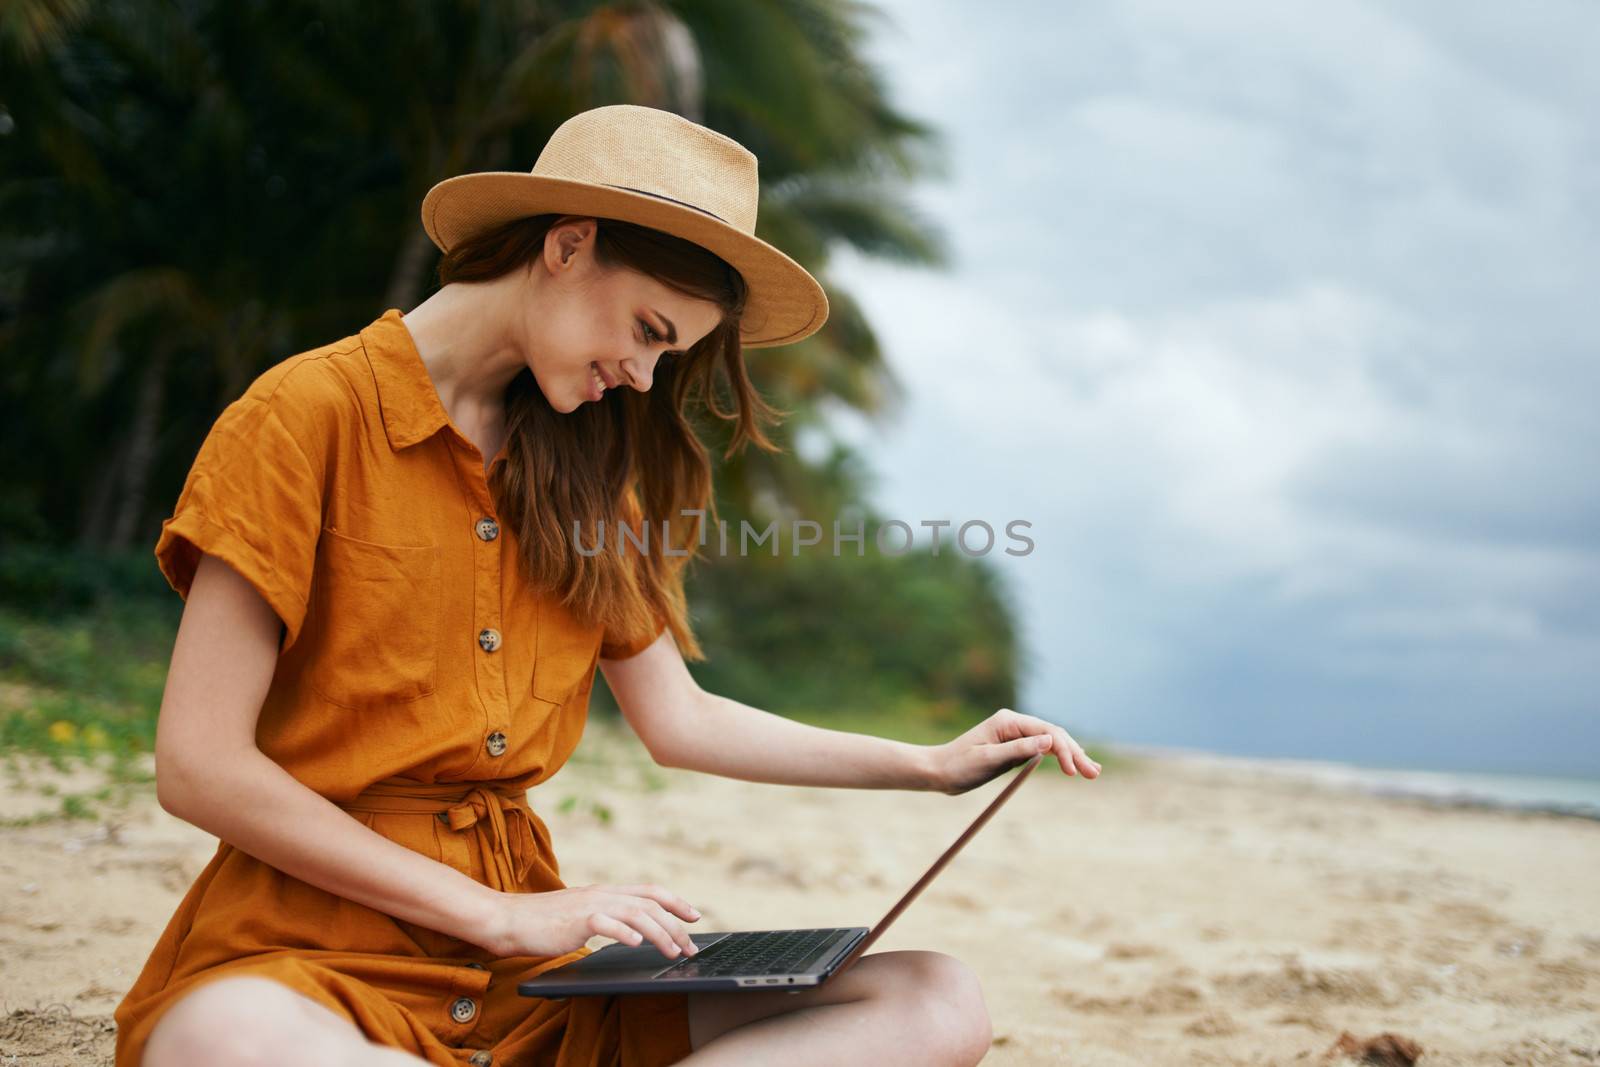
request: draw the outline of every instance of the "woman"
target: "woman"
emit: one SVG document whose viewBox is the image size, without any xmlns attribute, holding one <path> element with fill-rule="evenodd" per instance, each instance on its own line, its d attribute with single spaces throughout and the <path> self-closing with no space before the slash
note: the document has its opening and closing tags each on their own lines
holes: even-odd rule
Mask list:
<svg viewBox="0 0 1600 1067">
<path fill-rule="evenodd" d="M 217 418 L 155 548 L 164 575 L 186 600 L 161 711 L 156 772 L 161 805 L 221 839 L 117 1011 L 117 1067 L 261 1063 L 667 1064 L 860 1062 L 975 1063 L 989 1046 L 989 1022 L 975 976 L 955 959 L 933 952 L 877 952 L 815 990 L 542 999 L 518 996 L 516 982 L 583 956 L 593 935 L 691 953 L 695 909 L 659 884 L 565 886 L 545 827 L 525 792 L 556 772 L 578 744 L 597 664 L 643 743 L 659 761 L 780 783 L 966 791 L 1051 746 L 1065 769 L 1099 770 L 1059 727 L 1005 710 L 946 746 L 924 747 L 805 727 L 699 691 L 682 660 L 703 657 L 688 626 L 678 554 L 592 549 L 620 521 L 647 547 L 666 517 L 673 548 L 694 545 L 711 492 L 706 457 L 683 415 L 693 393 L 734 424 L 733 447 L 763 439 L 755 420 L 770 415 L 745 379 L 741 349 L 797 341 L 821 327 L 828 310 L 820 285 L 788 257 L 755 237 L 756 159 L 733 140 L 663 110 L 619 105 L 581 113 L 558 128 L 530 174 L 468 174 L 439 183 L 423 201 L 423 224 L 443 252 L 439 291 L 407 315 L 393 308 L 356 334 L 274 365 Z M 720 373 L 735 407 L 718 407 L 711 386 Z"/>
</svg>

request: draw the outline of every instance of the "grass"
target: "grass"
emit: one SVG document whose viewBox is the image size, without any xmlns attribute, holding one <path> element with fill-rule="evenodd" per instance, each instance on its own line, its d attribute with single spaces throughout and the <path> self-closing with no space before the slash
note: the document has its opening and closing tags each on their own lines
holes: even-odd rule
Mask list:
<svg viewBox="0 0 1600 1067">
<path fill-rule="evenodd" d="M 10 789 L 56 799 L 58 805 L 25 815 L 0 817 L 0 825 L 19 825 L 56 820 L 98 820 L 107 810 L 126 807 L 133 795 L 153 787 L 151 766 L 157 717 L 178 616 L 173 603 L 144 596 L 103 597 L 69 611 L 21 612 L 12 604 L 0 604 L 0 748 Z M 93 787 L 71 790 L 58 782 L 63 777 L 95 779 Z"/>
</svg>

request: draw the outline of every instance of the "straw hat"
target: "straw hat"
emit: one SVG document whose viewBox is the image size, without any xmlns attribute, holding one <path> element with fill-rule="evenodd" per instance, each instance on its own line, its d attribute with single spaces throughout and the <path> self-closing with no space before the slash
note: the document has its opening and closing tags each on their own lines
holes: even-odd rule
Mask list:
<svg viewBox="0 0 1600 1067">
<path fill-rule="evenodd" d="M 749 349 L 796 342 L 820 329 L 829 314 L 827 295 L 814 277 L 790 257 L 754 235 L 758 203 L 757 157 L 737 142 L 672 112 L 638 105 L 610 105 L 578 113 L 557 127 L 529 173 L 496 171 L 463 174 L 436 183 L 425 196 L 421 210 L 424 229 L 442 252 L 469 236 L 517 218 L 546 213 L 599 216 L 643 225 L 689 240 L 717 254 L 741 274 L 750 290 L 741 324 L 741 343 Z"/>
</svg>

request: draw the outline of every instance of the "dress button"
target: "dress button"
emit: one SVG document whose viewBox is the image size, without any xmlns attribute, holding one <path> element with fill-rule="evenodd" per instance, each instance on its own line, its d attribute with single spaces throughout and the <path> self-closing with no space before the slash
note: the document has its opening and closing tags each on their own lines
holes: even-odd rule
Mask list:
<svg viewBox="0 0 1600 1067">
<path fill-rule="evenodd" d="M 477 1005 L 471 998 L 463 997 L 454 1001 L 451 1007 L 451 1013 L 454 1020 L 459 1023 L 465 1023 L 470 1021 L 475 1017 L 477 1010 Z"/>
<path fill-rule="evenodd" d="M 491 1067 L 493 1060 L 492 1054 L 489 1051 L 484 1050 L 473 1053 L 467 1061 L 473 1067 Z"/>
<path fill-rule="evenodd" d="M 477 535 L 484 541 L 492 541 L 498 536 L 499 528 L 498 523 L 493 518 L 484 518 L 477 521 L 476 528 Z"/>
<path fill-rule="evenodd" d="M 487 749 L 490 755 L 497 757 L 503 755 L 506 750 L 506 739 L 504 733 L 497 731 L 490 734 L 487 739 Z"/>
<path fill-rule="evenodd" d="M 485 652 L 494 652 L 501 646 L 501 636 L 499 631 L 493 628 L 484 628 L 478 635 L 478 642 Z"/>
</svg>

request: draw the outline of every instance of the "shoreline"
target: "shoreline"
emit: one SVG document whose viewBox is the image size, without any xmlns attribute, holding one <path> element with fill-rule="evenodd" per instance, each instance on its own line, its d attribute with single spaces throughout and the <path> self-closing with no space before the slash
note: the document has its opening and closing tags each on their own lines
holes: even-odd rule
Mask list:
<svg viewBox="0 0 1600 1067">
<path fill-rule="evenodd" d="M 1496 774 L 1404 768 L 1363 767 L 1339 761 L 1284 757 L 1243 756 L 1194 748 L 1110 742 L 1104 748 L 1133 757 L 1189 762 L 1198 767 L 1246 770 L 1336 788 L 1351 789 L 1368 795 L 1423 802 L 1444 809 L 1496 810 L 1600 821 L 1600 778 L 1587 779 L 1564 775 Z M 1556 793 L 1568 793 L 1572 799 L 1557 798 Z"/>
</svg>

